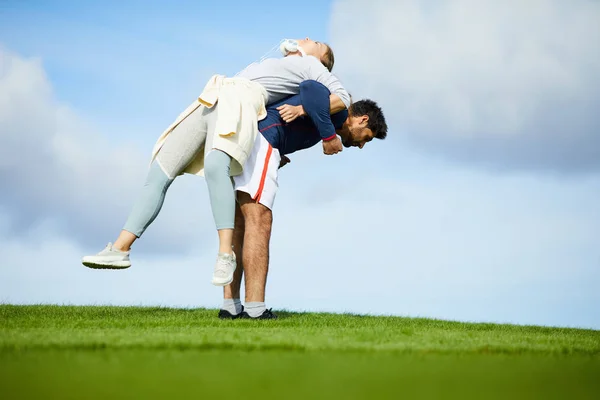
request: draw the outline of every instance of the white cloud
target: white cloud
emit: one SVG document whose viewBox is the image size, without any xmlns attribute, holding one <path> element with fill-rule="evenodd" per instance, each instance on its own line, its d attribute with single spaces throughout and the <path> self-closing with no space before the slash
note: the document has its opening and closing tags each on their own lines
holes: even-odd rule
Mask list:
<svg viewBox="0 0 600 400">
<path fill-rule="evenodd" d="M 283 209 L 276 211 L 269 282 L 271 302 L 294 308 L 395 314 L 465 320 L 599 327 L 600 322 L 593 306 L 600 300 L 594 288 L 600 280 L 597 265 L 600 256 L 593 233 L 600 222 L 595 196 L 600 190 L 600 180 L 567 183 L 523 177 L 490 178 L 484 174 L 455 169 L 437 172 L 435 179 L 425 177 L 404 182 L 395 178 L 360 177 L 344 184 L 343 194 L 331 204 L 303 206 L 305 199 L 283 189 L 278 202 Z M 303 184 L 305 189 L 322 184 Z M 299 185 L 288 181 L 287 186 Z"/>
<path fill-rule="evenodd" d="M 356 96 L 370 97 L 381 102 L 391 124 L 390 138 L 400 135 L 419 146 L 454 160 L 476 163 L 494 169 L 538 169 L 565 172 L 599 170 L 600 163 L 600 61 L 600 2 L 586 0 L 562 1 L 558 0 L 506 1 L 484 0 L 458 0 L 449 2 L 395 1 L 376 0 L 367 3 L 357 0 L 336 2 L 332 15 L 332 44 L 336 53 L 336 68 Z"/>
<path fill-rule="evenodd" d="M 600 222 L 596 201 L 600 188 L 597 178 L 563 181 L 521 176 L 498 177 L 435 163 L 405 149 L 399 153 L 387 144 L 396 140 L 392 136 L 388 141 L 375 143 L 360 152 L 348 150 L 335 157 L 323 157 L 319 148 L 293 155 L 293 163 L 283 171 L 276 205 L 267 304 L 276 308 L 386 313 L 470 320 L 600 327 L 596 311 L 599 255 L 595 232 Z M 184 178 L 170 191 L 164 211 L 131 256 L 135 265 L 128 271 L 92 271 L 80 266 L 81 256 L 104 245 L 120 227 L 143 180 L 148 158 L 125 142 L 130 132 L 109 142 L 105 133 L 95 130 L 87 117 L 57 100 L 39 62 L 2 51 L 0 62 L 0 133 L 5 146 L 0 148 L 0 252 L 6 256 L 0 272 L 0 301 L 20 303 L 121 304 L 160 304 L 174 306 L 217 306 L 221 291 L 209 284 L 216 240 L 202 232 L 213 233 L 209 206 L 204 207 L 205 183 L 194 177 Z M 465 140 L 458 131 L 452 131 L 454 141 Z M 114 120 L 105 125 L 117 126 Z"/>
<path fill-rule="evenodd" d="M 9 215 L 16 234 L 25 234 L 40 224 L 51 223 L 60 231 L 67 233 L 74 239 L 98 249 L 116 236 L 133 204 L 136 195 L 142 187 L 150 156 L 144 155 L 129 143 L 126 138 L 109 141 L 72 108 L 56 99 L 39 59 L 27 59 L 0 49 L 0 159 L 0 179 L 3 194 L 0 198 L 0 205 Z M 199 210 L 196 199 L 203 196 L 204 181 L 195 177 L 187 177 L 175 183 L 172 190 L 179 195 L 171 195 L 162 215 L 142 243 L 150 249 L 159 244 L 167 249 L 182 250 L 199 239 L 198 235 L 213 233 L 209 210 Z"/>
<path fill-rule="evenodd" d="M 599 180 L 565 183 L 527 178 L 493 178 L 462 170 L 445 170 L 433 180 L 405 182 L 386 178 L 361 178 L 342 184 L 343 196 L 330 203 L 308 203 L 288 188 L 298 185 L 306 191 L 321 186 L 325 178 L 315 177 L 311 180 L 291 179 L 284 181 L 275 211 L 267 302 L 269 307 L 292 309 L 434 317 L 448 319 L 600 328 L 597 312 L 599 272 L 597 265 L 600 255 L 595 237 L 600 218 L 593 194 L 600 190 Z M 12 237 L 0 218 L 0 252 L 5 255 L 4 267 L 0 269 L 0 300 L 16 303 L 44 303 L 191 306 L 218 307 L 222 292 L 209 283 L 214 253 L 195 248 L 190 254 L 154 254 L 136 249 L 132 257 L 135 265 L 127 271 L 97 271 L 84 268 L 79 262 L 83 249 L 69 237 L 56 234 L 52 227 L 39 227 L 31 234 L 29 244 Z M 289 178 L 304 169 L 297 165 L 298 172 L 289 170 Z"/>
</svg>

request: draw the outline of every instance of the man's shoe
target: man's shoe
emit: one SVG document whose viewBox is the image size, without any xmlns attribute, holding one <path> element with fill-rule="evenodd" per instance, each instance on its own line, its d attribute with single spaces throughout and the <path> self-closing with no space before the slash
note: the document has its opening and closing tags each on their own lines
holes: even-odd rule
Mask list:
<svg viewBox="0 0 600 400">
<path fill-rule="evenodd" d="M 82 257 L 82 264 L 88 268 L 99 269 L 125 269 L 130 267 L 131 263 L 129 257 L 130 251 L 124 252 L 113 248 L 112 243 L 108 243 L 108 245 L 100 252 L 95 255 Z"/>
<path fill-rule="evenodd" d="M 222 309 L 219 310 L 218 317 L 220 319 L 228 319 L 232 320 L 240 318 L 241 314 L 244 312 L 244 308 L 242 305 L 242 312 L 241 312 L 238 314 L 233 314 L 226 310 Z"/>
<path fill-rule="evenodd" d="M 274 314 L 271 310 L 273 309 L 266 309 L 260 316 L 256 317 L 251 317 L 248 313 L 244 311 L 240 314 L 238 318 L 243 319 L 251 319 L 255 320 L 262 319 L 276 319 L 278 318 L 276 314 Z"/>
<path fill-rule="evenodd" d="M 212 280 L 212 284 L 216 286 L 226 286 L 230 284 L 233 280 L 234 272 L 236 268 L 236 260 L 235 253 L 229 254 L 223 253 L 219 253 L 216 262 Z"/>
</svg>

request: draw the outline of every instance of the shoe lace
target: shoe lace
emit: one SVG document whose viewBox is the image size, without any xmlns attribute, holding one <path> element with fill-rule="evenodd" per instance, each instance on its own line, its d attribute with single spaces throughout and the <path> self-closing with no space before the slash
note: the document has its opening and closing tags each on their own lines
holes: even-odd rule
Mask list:
<svg viewBox="0 0 600 400">
<path fill-rule="evenodd" d="M 263 314 L 265 316 L 273 316 L 272 308 L 268 309 L 267 308 Z"/>
<path fill-rule="evenodd" d="M 229 260 L 225 258 L 219 257 L 217 260 L 216 266 L 215 268 L 214 275 L 216 275 L 220 277 L 226 277 L 227 275 L 227 271 L 230 264 Z"/>
</svg>

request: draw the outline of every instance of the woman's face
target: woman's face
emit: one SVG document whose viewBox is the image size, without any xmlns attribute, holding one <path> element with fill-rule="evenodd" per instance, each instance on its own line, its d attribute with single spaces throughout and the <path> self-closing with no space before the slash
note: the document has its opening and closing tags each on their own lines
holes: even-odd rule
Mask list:
<svg viewBox="0 0 600 400">
<path fill-rule="evenodd" d="M 304 51 L 306 55 L 312 55 L 320 60 L 324 57 L 327 50 L 327 46 L 323 43 L 311 40 L 310 38 L 306 37 L 305 39 L 301 39 L 297 40 L 298 44 Z"/>
</svg>

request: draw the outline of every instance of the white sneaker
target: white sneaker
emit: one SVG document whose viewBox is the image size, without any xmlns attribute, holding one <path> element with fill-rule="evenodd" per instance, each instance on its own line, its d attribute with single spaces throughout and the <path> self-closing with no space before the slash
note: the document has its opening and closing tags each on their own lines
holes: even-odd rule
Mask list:
<svg viewBox="0 0 600 400">
<path fill-rule="evenodd" d="M 122 269 L 129 268 L 131 264 L 129 257 L 130 251 L 125 252 L 113 248 L 112 243 L 108 243 L 105 249 L 95 255 L 83 257 L 82 264 L 87 267 L 95 269 Z"/>
<path fill-rule="evenodd" d="M 234 272 L 236 268 L 236 260 L 235 253 L 229 254 L 223 253 L 219 253 L 216 262 L 212 280 L 212 284 L 216 286 L 225 286 L 230 284 L 233 280 Z"/>
</svg>

